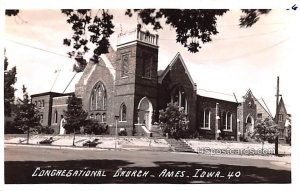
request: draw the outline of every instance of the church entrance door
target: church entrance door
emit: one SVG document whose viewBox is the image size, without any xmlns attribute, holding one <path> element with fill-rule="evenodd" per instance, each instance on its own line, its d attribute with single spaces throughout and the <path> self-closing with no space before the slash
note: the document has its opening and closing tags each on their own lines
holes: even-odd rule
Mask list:
<svg viewBox="0 0 300 191">
<path fill-rule="evenodd" d="M 143 97 L 140 101 L 138 105 L 138 123 L 141 124 L 145 125 L 147 128 L 147 129 L 151 130 L 152 124 L 153 107 L 151 102 L 150 101 L 147 97 Z"/>
</svg>

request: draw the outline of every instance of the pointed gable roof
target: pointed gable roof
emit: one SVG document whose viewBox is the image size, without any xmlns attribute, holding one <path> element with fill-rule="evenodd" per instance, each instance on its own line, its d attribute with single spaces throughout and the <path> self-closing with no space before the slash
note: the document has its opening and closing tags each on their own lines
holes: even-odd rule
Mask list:
<svg viewBox="0 0 300 191">
<path fill-rule="evenodd" d="M 282 97 L 281 96 L 278 106 L 279 111 L 281 107 L 282 108 L 283 108 L 285 113 L 288 114 L 286 108 Z"/>
<path fill-rule="evenodd" d="M 193 80 L 184 61 L 182 58 L 182 57 L 179 52 L 178 52 L 167 67 L 166 68 L 158 77 L 158 82 L 161 84 L 164 79 L 168 73 L 172 68 L 176 62 L 177 60 L 181 60 L 180 61 L 185 70 L 185 72 L 188 76 L 190 81 L 194 88 L 194 90 L 198 90 L 197 89 L 196 83 Z"/>
<path fill-rule="evenodd" d="M 254 96 L 250 88 L 249 88 L 244 97 L 247 97 L 245 96 L 250 95 L 255 101 L 257 103 L 261 106 L 270 117 L 272 117 L 272 115 L 264 101 L 263 101 L 265 105 L 265 107 L 261 104 L 259 100 Z"/>
</svg>

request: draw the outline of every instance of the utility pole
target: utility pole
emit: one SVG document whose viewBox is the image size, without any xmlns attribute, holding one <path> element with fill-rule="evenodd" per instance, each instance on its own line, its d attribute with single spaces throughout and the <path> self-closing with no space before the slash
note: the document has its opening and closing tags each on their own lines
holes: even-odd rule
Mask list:
<svg viewBox="0 0 300 191">
<path fill-rule="evenodd" d="M 279 110 L 278 106 L 279 96 L 279 76 L 277 76 L 277 82 L 276 97 L 276 108 L 275 121 L 276 125 L 277 123 L 277 129 L 278 127 L 278 115 L 279 111 L 277 110 Z M 275 143 L 275 155 L 278 155 L 278 140 L 279 142 L 278 138 L 278 134 L 277 132 Z"/>
</svg>

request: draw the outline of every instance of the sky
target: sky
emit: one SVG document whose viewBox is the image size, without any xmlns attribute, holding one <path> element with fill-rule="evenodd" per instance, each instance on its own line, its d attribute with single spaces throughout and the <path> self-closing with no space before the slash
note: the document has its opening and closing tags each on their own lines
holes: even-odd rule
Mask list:
<svg viewBox="0 0 300 191">
<path fill-rule="evenodd" d="M 148 30 L 159 35 L 159 69 L 165 69 L 177 52 L 180 53 L 193 79 L 197 84 L 198 94 L 209 96 L 213 94 L 219 97 L 227 97 L 231 99 L 234 92 L 240 102 L 247 91 L 250 88 L 257 99 L 261 102 L 262 97 L 274 115 L 275 111 L 276 78 L 280 75 L 280 90 L 288 110 L 292 107 L 292 102 L 294 94 L 290 84 L 295 83 L 295 67 L 299 61 L 294 57 L 300 52 L 296 49 L 297 41 L 297 34 L 299 30 L 295 28 L 296 19 L 291 10 L 279 9 L 272 10 L 268 15 L 262 16 L 258 22 L 250 28 L 239 28 L 238 23 L 242 11 L 235 9 L 218 18 L 218 28 L 219 34 L 213 37 L 213 41 L 204 45 L 198 53 L 190 53 L 180 44 L 176 43 L 175 37 L 176 33 L 170 26 L 163 25 L 163 30 L 157 31 L 152 31 L 150 26 L 143 26 L 142 30 Z M 29 10 L 22 10 L 17 17 L 5 17 L 5 35 L 4 45 L 9 63 L 9 67 L 16 66 L 17 70 L 16 96 L 21 96 L 21 88 L 23 84 L 27 85 L 29 94 L 33 94 L 52 91 L 57 92 L 63 92 L 74 75 L 72 69 L 74 61 L 65 55 L 70 49 L 62 44 L 63 39 L 72 35 L 71 27 L 66 22 L 66 17 L 60 13 L 59 9 L 47 10 L 43 9 Z M 115 31 L 110 40 L 112 46 L 116 47 L 117 33 L 134 30 L 139 21 L 136 17 L 130 18 L 124 15 L 125 10 L 109 10 L 114 16 Z M 74 91 L 76 82 L 81 77 L 77 74 L 65 93 Z"/>
</svg>

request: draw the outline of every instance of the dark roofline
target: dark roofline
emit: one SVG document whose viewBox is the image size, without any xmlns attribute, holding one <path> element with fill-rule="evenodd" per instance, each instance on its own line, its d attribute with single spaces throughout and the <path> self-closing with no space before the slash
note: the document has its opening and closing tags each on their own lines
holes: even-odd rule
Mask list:
<svg viewBox="0 0 300 191">
<path fill-rule="evenodd" d="M 73 92 L 69 93 L 65 93 L 51 92 L 42 92 L 44 93 L 33 94 L 32 93 L 31 98 L 36 97 L 44 96 L 49 95 L 53 97 L 57 97 L 62 96 L 71 95 L 75 93 Z"/>
<path fill-rule="evenodd" d="M 226 102 L 233 103 L 237 105 L 241 104 L 240 103 L 232 101 L 225 100 L 214 98 L 203 96 L 202 96 L 198 94 L 197 95 L 197 96 L 210 99 L 218 101 Z"/>
</svg>

